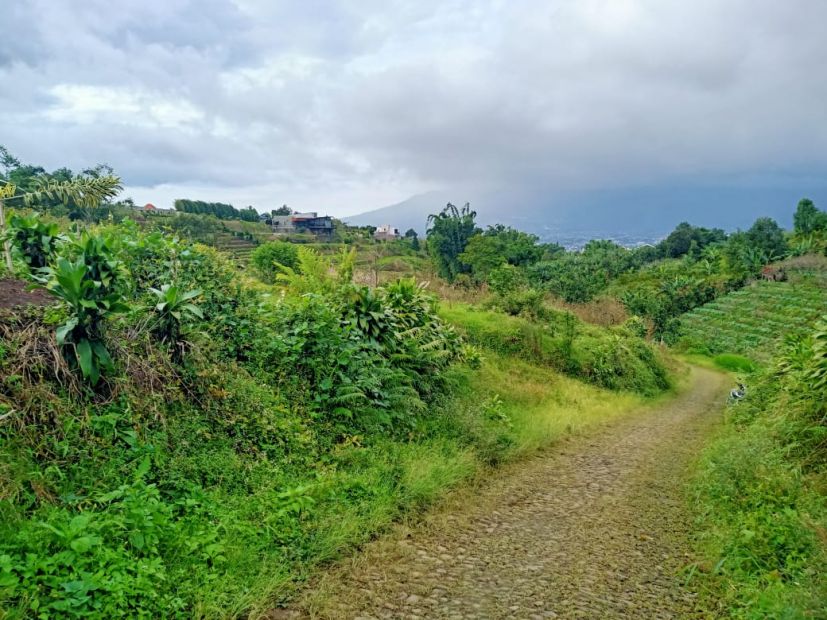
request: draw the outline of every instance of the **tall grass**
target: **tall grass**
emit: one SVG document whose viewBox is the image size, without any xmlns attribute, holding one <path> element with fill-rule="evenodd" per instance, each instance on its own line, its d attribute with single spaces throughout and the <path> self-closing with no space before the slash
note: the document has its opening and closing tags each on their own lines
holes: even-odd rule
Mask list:
<svg viewBox="0 0 827 620">
<path fill-rule="evenodd" d="M 697 510 L 700 552 L 705 558 L 696 585 L 708 594 L 708 605 L 717 616 L 740 618 L 827 618 L 827 429 L 827 382 L 821 380 L 827 367 L 827 349 L 820 344 L 827 340 L 827 320 L 818 325 L 813 337 L 790 337 L 777 365 L 750 377 L 746 399 L 733 405 L 728 412 L 729 424 L 723 434 L 704 452 L 696 479 L 692 504 Z"/>
<path fill-rule="evenodd" d="M 442 317 L 455 326 L 469 342 L 502 355 L 510 355 L 537 365 L 548 367 L 599 386 L 617 390 L 629 390 L 652 397 L 668 388 L 670 384 L 664 363 L 653 347 L 621 328 L 605 329 L 583 323 L 570 313 L 549 311 L 544 318 L 536 320 L 479 309 L 465 304 L 453 304 L 440 310 Z"/>
</svg>

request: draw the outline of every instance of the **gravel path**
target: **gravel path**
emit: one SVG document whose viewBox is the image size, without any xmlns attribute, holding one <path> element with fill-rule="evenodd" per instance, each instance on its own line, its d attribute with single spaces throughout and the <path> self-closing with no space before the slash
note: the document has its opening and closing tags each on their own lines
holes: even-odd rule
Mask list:
<svg viewBox="0 0 827 620">
<path fill-rule="evenodd" d="M 693 595 L 680 587 L 681 572 L 690 561 L 689 526 L 682 493 L 687 468 L 719 416 L 726 389 L 725 376 L 698 368 L 692 370 L 691 387 L 677 398 L 661 406 L 625 418 L 591 434 L 564 441 L 534 459 L 519 464 L 474 495 L 467 494 L 412 529 L 399 528 L 391 535 L 380 539 L 315 584 L 295 609 L 275 617 L 370 618 L 677 618 L 695 615 Z"/>
</svg>

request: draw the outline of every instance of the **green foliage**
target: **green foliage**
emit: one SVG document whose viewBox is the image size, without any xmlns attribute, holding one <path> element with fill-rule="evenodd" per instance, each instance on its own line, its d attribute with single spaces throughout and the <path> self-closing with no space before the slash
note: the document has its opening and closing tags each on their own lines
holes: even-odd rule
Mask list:
<svg viewBox="0 0 827 620">
<path fill-rule="evenodd" d="M 40 521 L 27 523 L 2 545 L 12 553 L 0 554 L 0 600 L 25 602 L 25 607 L 43 617 L 91 617 L 95 618 L 168 616 L 182 612 L 183 601 L 170 591 L 158 591 L 158 584 L 172 578 L 186 581 L 185 574 L 171 575 L 162 557 L 179 553 L 209 553 L 220 562 L 219 550 L 193 545 L 182 523 L 173 520 L 171 507 L 162 501 L 158 489 L 139 478 L 134 482 L 121 485 L 112 491 L 87 499 L 85 509 L 55 508 L 43 512 Z"/>
<path fill-rule="evenodd" d="M 723 268 L 723 257 L 716 244 L 705 247 L 697 259 L 687 256 L 679 260 L 666 260 L 645 267 L 636 273 L 624 275 L 614 287 L 615 292 L 630 314 L 636 315 L 648 320 L 652 336 L 672 345 L 680 334 L 680 328 L 684 313 L 714 299 L 725 292 L 742 284 L 741 280 L 732 278 Z"/>
<path fill-rule="evenodd" d="M 404 239 L 410 243 L 410 246 L 414 251 L 419 252 L 421 248 L 417 232 L 412 228 L 406 231 L 404 235 Z"/>
<path fill-rule="evenodd" d="M 459 257 L 461 263 L 469 266 L 471 271 L 476 278 L 481 281 L 487 280 L 490 273 L 502 265 L 525 266 L 536 262 L 546 255 L 551 256 L 563 250 L 559 246 L 547 245 L 540 245 L 536 236 L 518 231 L 514 229 L 500 225 L 488 227 L 483 233 L 472 236 L 468 241 L 464 251 Z"/>
<path fill-rule="evenodd" d="M 285 267 L 294 270 L 298 268 L 298 251 L 295 245 L 279 241 L 275 241 L 259 245 L 252 253 L 250 259 L 259 276 L 266 282 L 271 283 L 275 282 L 278 275 L 283 272 Z"/>
<path fill-rule="evenodd" d="M 14 246 L 18 249 L 29 268 L 35 270 L 43 268 L 52 260 L 58 244 L 63 238 L 57 223 L 47 223 L 34 214 L 27 217 L 14 214 L 9 221 L 11 239 Z"/>
<path fill-rule="evenodd" d="M 720 244 L 726 240 L 726 235 L 722 229 L 708 229 L 701 227 L 695 227 L 686 222 L 682 222 L 662 241 L 657 246 L 661 256 L 668 258 L 679 258 L 691 252 L 695 254 L 700 253 L 704 248 L 713 244 Z"/>
<path fill-rule="evenodd" d="M 641 317 L 637 315 L 632 315 L 623 323 L 623 327 L 630 333 L 635 336 L 641 338 L 645 338 L 648 334 L 648 327 L 645 320 Z"/>
<path fill-rule="evenodd" d="M 747 356 L 757 362 L 767 362 L 775 352 L 779 341 L 786 333 L 805 328 L 815 321 L 827 303 L 827 291 L 814 283 L 764 282 L 746 287 L 719 298 L 681 316 L 681 346 L 688 349 L 697 349 L 708 354 L 731 353 Z"/>
<path fill-rule="evenodd" d="M 435 315 L 435 302 L 411 281 L 401 281 L 378 290 L 344 284 L 341 289 L 332 289 L 329 298 L 318 293 L 288 298 L 274 309 L 272 329 L 281 336 L 262 344 L 257 362 L 284 390 L 305 400 L 307 386 L 316 386 L 311 406 L 329 422 L 336 433 L 342 433 L 348 428 L 370 429 L 377 426 L 399 430 L 409 427 L 414 421 L 413 414 L 424 409 L 425 402 L 439 387 L 439 372 L 461 356 L 463 350 L 456 334 Z"/>
<path fill-rule="evenodd" d="M 45 284 L 46 289 L 66 305 L 69 313 L 68 319 L 56 330 L 57 342 L 69 362 L 80 369 L 84 378 L 93 386 L 97 384 L 102 371 L 113 371 L 112 361 L 103 339 L 102 330 L 103 322 L 110 316 L 128 309 L 124 303 L 122 293 L 123 265 L 117 260 L 108 240 L 103 237 L 84 233 L 73 245 L 76 256 L 72 259 L 60 257 L 54 266 L 45 267 L 43 276 L 38 279 Z"/>
<path fill-rule="evenodd" d="M 469 267 L 460 260 L 460 255 L 464 252 L 469 241 L 478 231 L 475 222 L 476 212 L 472 211 L 468 203 L 461 210 L 449 203 L 439 214 L 433 214 L 428 217 L 428 228 L 427 233 L 428 249 L 437 268 L 438 274 L 450 282 L 454 281 L 459 274 L 469 273 Z"/>
<path fill-rule="evenodd" d="M 528 269 L 529 280 L 536 286 L 552 293 L 569 302 L 587 302 L 604 290 L 611 280 L 638 265 L 641 254 L 623 248 L 612 242 L 595 240 L 586 245 L 582 252 L 572 252 L 558 253 L 553 260 L 534 263 Z"/>
<path fill-rule="evenodd" d="M 515 292 L 523 288 L 527 285 L 527 280 L 523 271 L 512 265 L 502 264 L 488 274 L 489 287 L 494 293 L 500 296 L 506 296 Z"/>
<path fill-rule="evenodd" d="M 122 188 L 119 177 L 109 174 L 105 175 L 89 174 L 66 180 L 37 179 L 33 189 L 23 194 L 22 198 L 25 204 L 29 206 L 41 204 L 44 200 L 59 201 L 64 204 L 73 203 L 80 207 L 97 207 L 101 202 L 118 194 Z"/>
<path fill-rule="evenodd" d="M 543 304 L 545 295 L 544 293 L 535 289 L 526 288 L 522 288 L 503 295 L 498 295 L 494 300 L 492 306 L 510 315 L 520 315 L 536 319 L 543 318 L 547 315 L 546 310 Z"/>
<path fill-rule="evenodd" d="M 762 253 L 771 260 L 783 257 L 786 254 L 787 246 L 783 230 L 773 218 L 763 217 L 757 219 L 753 225 L 746 233 L 746 237 L 752 248 Z"/>
<path fill-rule="evenodd" d="M 743 373 L 751 373 L 756 371 L 757 367 L 754 362 L 745 357 L 739 355 L 726 353 L 717 355 L 713 358 L 714 363 L 719 367 L 730 372 Z"/>
<path fill-rule="evenodd" d="M 182 212 L 173 217 L 150 218 L 150 226 L 161 229 L 192 240 L 204 243 L 215 243 L 217 237 L 223 230 L 221 221 L 213 215 L 204 215 Z"/>
<path fill-rule="evenodd" d="M 796 234 L 804 235 L 808 235 L 815 232 L 827 230 L 827 212 L 820 211 L 811 200 L 803 197 L 798 204 L 794 216 L 794 230 Z"/>
<path fill-rule="evenodd" d="M 820 381 L 827 367 L 827 317 L 814 328 L 811 336 L 789 336 L 777 369 L 769 369 L 755 376 L 745 399 L 734 405 L 730 417 L 734 427 L 706 451 L 695 487 L 700 520 L 704 533 L 702 550 L 715 566 L 707 578 L 718 600 L 719 610 L 732 618 L 777 618 L 820 617 L 827 592 L 827 578 L 822 568 L 827 560 L 827 545 L 821 535 L 827 526 L 827 506 L 824 501 L 822 482 L 827 461 L 824 449 L 827 383 Z"/>
<path fill-rule="evenodd" d="M 602 387 L 619 390 L 630 390 L 651 396 L 667 388 L 669 384 L 665 369 L 650 347 L 640 339 L 621 332 L 615 333 L 584 325 L 569 313 L 549 311 L 540 321 L 531 321 L 524 318 L 508 316 L 497 312 L 483 311 L 455 304 L 450 308 L 443 308 L 441 312 L 469 342 L 502 355 L 512 355 L 539 365 L 547 366 Z"/>
<path fill-rule="evenodd" d="M 211 215 L 223 220 L 228 220 L 259 221 L 259 214 L 254 208 L 250 207 L 243 209 L 238 209 L 229 204 L 207 202 L 198 200 L 180 199 L 175 199 L 174 204 L 175 210 L 185 213 Z"/>
<path fill-rule="evenodd" d="M 156 299 L 153 309 L 156 315 L 155 332 L 160 341 L 173 347 L 173 358 L 180 362 L 183 349 L 182 334 L 182 325 L 189 320 L 205 318 L 200 308 L 191 302 L 203 293 L 199 289 L 183 292 L 175 285 L 165 284 L 159 289 L 153 288 L 149 289 Z"/>
</svg>

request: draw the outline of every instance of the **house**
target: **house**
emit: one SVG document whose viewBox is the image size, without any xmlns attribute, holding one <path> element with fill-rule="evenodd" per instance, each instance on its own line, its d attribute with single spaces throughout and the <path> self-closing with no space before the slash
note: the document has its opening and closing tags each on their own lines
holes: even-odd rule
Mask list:
<svg viewBox="0 0 827 620">
<path fill-rule="evenodd" d="M 134 208 L 141 211 L 152 213 L 159 215 L 166 215 L 178 213 L 175 209 L 164 208 L 160 208 L 151 203 L 146 203 L 143 207 L 135 206 Z"/>
<path fill-rule="evenodd" d="M 399 230 L 388 225 L 383 225 L 378 227 L 375 231 L 373 236 L 376 240 L 385 241 L 390 241 L 398 239 L 401 237 Z"/>
<path fill-rule="evenodd" d="M 319 216 L 317 212 L 309 212 L 305 213 L 295 213 L 291 215 L 277 216 L 272 216 L 272 228 L 274 233 L 309 232 L 319 237 L 330 238 L 333 236 L 334 228 L 332 217 L 328 216 Z"/>
</svg>

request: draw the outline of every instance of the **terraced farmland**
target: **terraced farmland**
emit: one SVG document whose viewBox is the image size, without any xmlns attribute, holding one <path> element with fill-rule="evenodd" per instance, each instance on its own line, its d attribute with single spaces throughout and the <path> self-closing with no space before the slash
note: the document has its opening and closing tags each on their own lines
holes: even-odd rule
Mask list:
<svg viewBox="0 0 827 620">
<path fill-rule="evenodd" d="M 245 263 L 249 261 L 250 254 L 257 247 L 257 243 L 248 239 L 237 237 L 230 234 L 223 233 L 216 236 L 215 242 L 215 246 L 219 249 L 227 252 L 237 259 Z"/>
<path fill-rule="evenodd" d="M 691 349 L 705 349 L 714 354 L 728 352 L 741 354 L 759 362 L 765 362 L 772 358 L 779 340 L 786 333 L 809 326 L 821 315 L 827 313 L 827 289 L 817 281 L 807 282 L 762 282 L 753 284 L 691 311 L 681 317 L 684 346 Z"/>
</svg>

